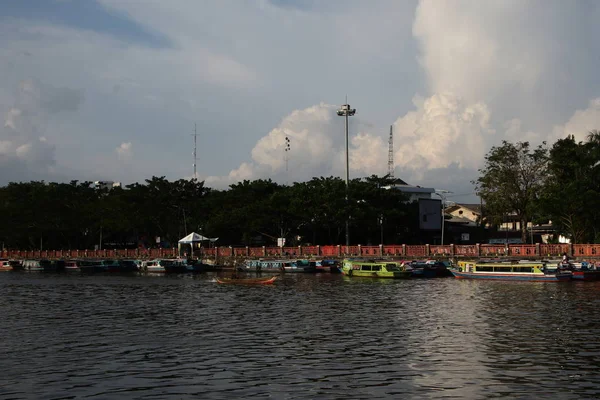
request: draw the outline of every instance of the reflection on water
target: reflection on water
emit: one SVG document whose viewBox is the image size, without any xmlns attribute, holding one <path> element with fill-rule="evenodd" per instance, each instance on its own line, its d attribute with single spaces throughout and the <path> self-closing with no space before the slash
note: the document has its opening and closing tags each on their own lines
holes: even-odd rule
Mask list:
<svg viewBox="0 0 600 400">
<path fill-rule="evenodd" d="M 286 274 L 272 286 L 239 286 L 215 284 L 213 275 L 135 276 L 96 276 L 18 273 L 0 273 L 2 329 L 0 368 L 2 372 L 0 398 L 234 398 L 258 396 L 277 398 L 470 398 L 591 398 L 600 395 L 600 380 L 597 373 L 600 357 L 598 283 L 561 283 L 493 282 L 448 279 L 420 280 L 385 280 L 349 279 L 339 275 Z"/>
</svg>

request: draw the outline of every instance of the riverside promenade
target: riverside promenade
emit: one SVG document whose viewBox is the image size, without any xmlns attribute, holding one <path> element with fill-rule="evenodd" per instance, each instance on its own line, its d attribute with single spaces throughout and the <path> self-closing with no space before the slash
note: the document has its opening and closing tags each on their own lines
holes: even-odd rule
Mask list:
<svg viewBox="0 0 600 400">
<path fill-rule="evenodd" d="M 313 246 L 259 247 L 241 247 L 225 246 L 208 248 L 194 247 L 194 257 L 212 259 L 222 263 L 232 263 L 247 259 L 270 258 L 325 258 L 340 259 L 345 257 L 386 258 L 449 258 L 453 259 L 502 257 L 539 259 L 560 257 L 564 252 L 570 257 L 580 259 L 600 259 L 600 244 L 536 244 L 515 244 L 429 245 L 380 245 L 372 246 L 354 245 L 350 246 L 340 245 Z M 138 259 L 171 258 L 183 256 L 185 251 L 189 253 L 189 245 L 186 250 L 175 248 L 140 249 L 65 250 L 0 250 L 0 258 L 11 259 L 122 259 Z"/>
</svg>

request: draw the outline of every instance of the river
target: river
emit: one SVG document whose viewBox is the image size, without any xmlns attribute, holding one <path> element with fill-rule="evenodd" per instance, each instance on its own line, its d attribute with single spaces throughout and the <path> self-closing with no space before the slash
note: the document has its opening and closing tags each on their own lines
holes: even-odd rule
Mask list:
<svg viewBox="0 0 600 400">
<path fill-rule="evenodd" d="M 445 278 L 426 280 L 372 280 L 328 274 L 287 274 L 270 287 L 218 285 L 211 274 L 162 276 L 140 275 L 81 275 L 10 272 L 0 274 L 0 398 L 5 399 L 193 399 L 269 398 L 280 399 L 469 398 L 597 398 L 600 394 L 600 282 L 551 283 L 474 281 Z"/>
</svg>

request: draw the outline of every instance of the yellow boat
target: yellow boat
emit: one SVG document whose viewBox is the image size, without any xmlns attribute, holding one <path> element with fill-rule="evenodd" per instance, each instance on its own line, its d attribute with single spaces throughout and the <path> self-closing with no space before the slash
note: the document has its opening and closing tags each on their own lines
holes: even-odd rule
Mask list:
<svg viewBox="0 0 600 400">
<path fill-rule="evenodd" d="M 406 270 L 401 264 L 396 262 L 383 260 L 379 261 L 371 260 L 355 260 L 347 259 L 343 261 L 342 269 L 342 273 L 347 276 L 356 277 L 384 278 L 399 279 L 405 279 L 411 277 L 411 272 Z"/>
</svg>

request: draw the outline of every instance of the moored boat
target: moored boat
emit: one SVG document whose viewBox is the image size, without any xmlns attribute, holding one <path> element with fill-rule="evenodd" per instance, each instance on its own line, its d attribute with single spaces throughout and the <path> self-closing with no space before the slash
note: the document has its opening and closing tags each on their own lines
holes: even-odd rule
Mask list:
<svg viewBox="0 0 600 400">
<path fill-rule="evenodd" d="M 457 267 L 451 269 L 452 274 L 459 279 L 475 279 L 498 280 L 527 281 L 538 281 L 549 282 L 568 281 L 572 279 L 572 272 L 558 269 L 551 269 L 547 268 L 545 263 L 541 262 L 522 261 L 504 262 L 492 262 L 460 261 Z"/>
<path fill-rule="evenodd" d="M 389 261 L 380 261 L 372 260 L 368 261 L 347 259 L 343 261 L 342 272 L 345 275 L 353 277 L 385 278 L 400 279 L 405 279 L 411 277 L 411 272 L 407 270 L 402 265 L 397 262 Z"/>
<path fill-rule="evenodd" d="M 13 265 L 12 265 L 10 260 L 6 259 L 0 259 L 0 271 L 12 271 L 14 270 Z"/>
<path fill-rule="evenodd" d="M 307 260 L 281 260 L 261 259 L 259 260 L 248 260 L 240 270 L 250 272 L 317 272 L 316 262 Z"/>
<path fill-rule="evenodd" d="M 339 261 L 338 260 L 328 259 L 324 259 L 322 260 L 317 260 L 316 263 L 316 272 L 323 272 L 340 273 L 341 271 L 341 266 Z"/>
<path fill-rule="evenodd" d="M 274 283 L 277 277 L 272 275 L 271 277 L 249 278 L 228 278 L 226 277 L 216 278 L 217 283 L 224 284 L 234 284 L 257 285 L 263 285 L 270 284 Z"/>
<path fill-rule="evenodd" d="M 191 272 L 186 261 L 179 259 L 154 259 L 141 262 L 140 270 L 146 272 L 176 273 L 184 273 Z"/>
<path fill-rule="evenodd" d="M 567 269 L 571 270 L 572 274 L 573 280 L 584 281 L 593 281 L 600 280 L 600 266 L 596 265 L 592 263 L 585 261 L 580 262 L 574 262 L 569 264 Z M 563 267 L 561 264 L 559 267 Z"/>
</svg>

